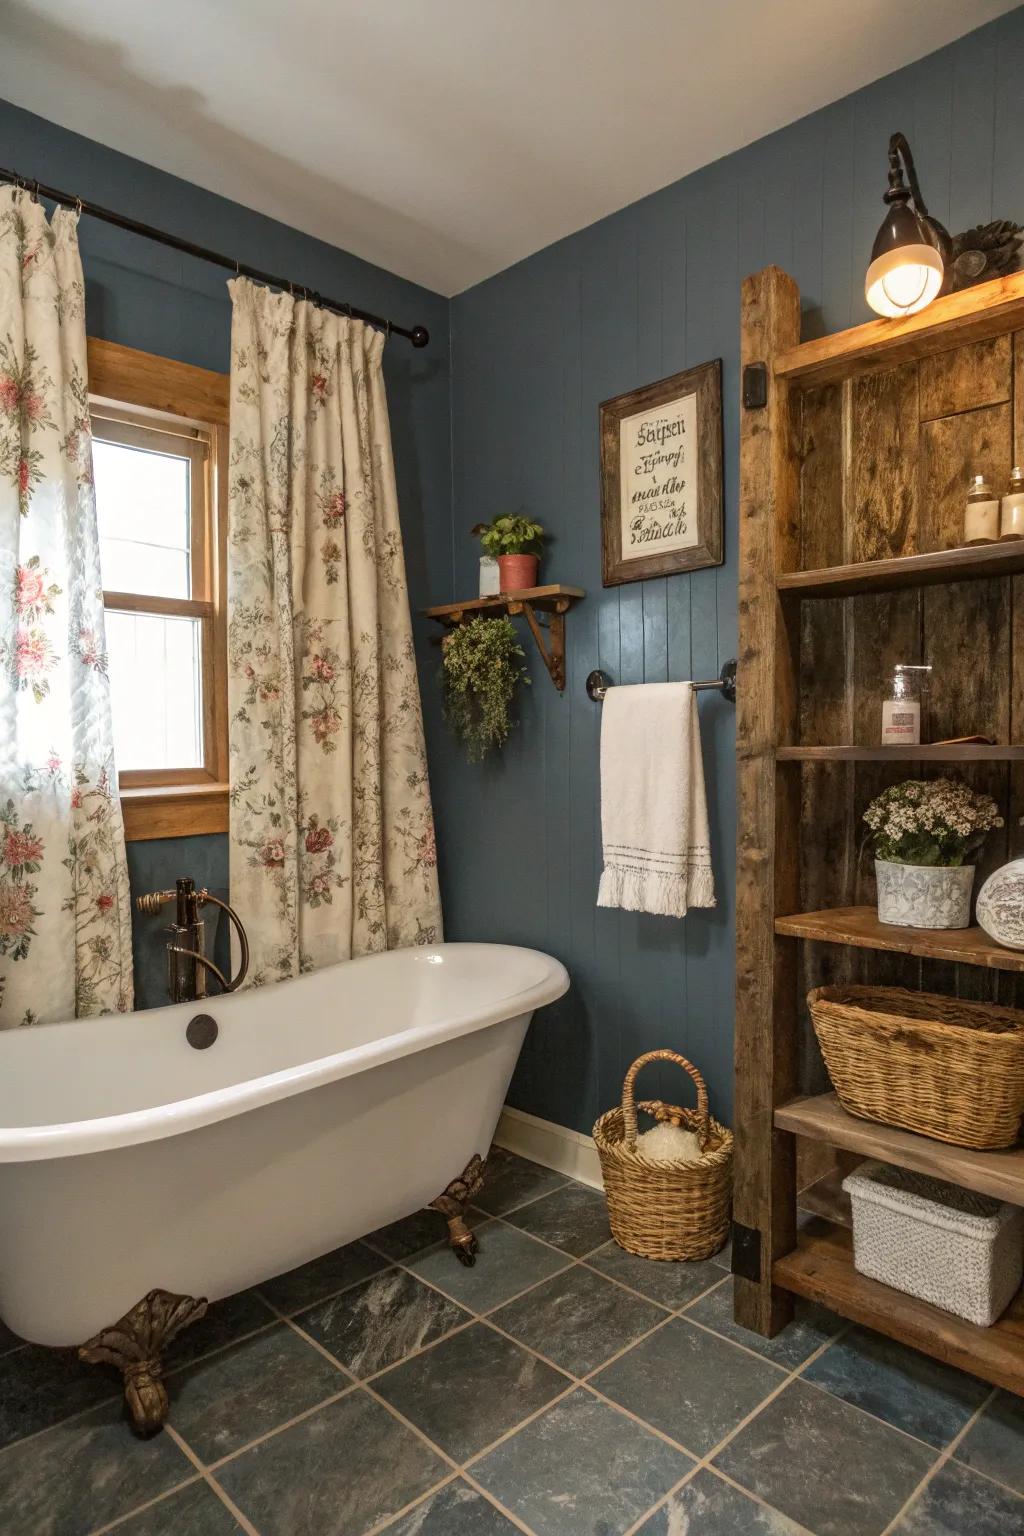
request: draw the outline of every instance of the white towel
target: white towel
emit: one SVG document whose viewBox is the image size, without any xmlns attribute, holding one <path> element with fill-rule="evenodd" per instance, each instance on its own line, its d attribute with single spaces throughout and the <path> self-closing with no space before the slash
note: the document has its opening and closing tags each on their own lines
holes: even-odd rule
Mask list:
<svg viewBox="0 0 1024 1536">
<path fill-rule="evenodd" d="M 690 682 L 610 687 L 603 702 L 601 741 L 601 793 L 604 866 L 597 905 L 681 917 L 692 907 L 713 907 L 715 903 L 696 693 Z"/>
</svg>

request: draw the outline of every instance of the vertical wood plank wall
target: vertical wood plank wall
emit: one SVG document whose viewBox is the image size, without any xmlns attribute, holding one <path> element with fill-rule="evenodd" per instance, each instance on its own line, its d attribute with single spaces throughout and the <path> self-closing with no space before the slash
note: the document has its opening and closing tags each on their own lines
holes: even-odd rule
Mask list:
<svg viewBox="0 0 1024 1536">
<path fill-rule="evenodd" d="M 1024 220 L 1024 158 L 1019 151 L 1020 82 L 1024 75 L 1023 10 L 615 214 L 454 298 L 452 308 L 454 494 L 452 516 L 431 525 L 431 535 L 451 554 L 454 588 L 430 593 L 439 602 L 476 589 L 472 523 L 505 510 L 530 511 L 555 535 L 544 567 L 548 579 L 581 584 L 589 595 L 568 617 L 568 689 L 559 697 L 532 656 L 522 724 L 498 763 L 470 770 L 437 726 L 436 649 L 424 674 L 448 936 L 503 939 L 546 947 L 566 961 L 574 981 L 569 996 L 535 1022 L 509 1097 L 518 1107 L 585 1132 L 620 1093 L 623 1070 L 640 1051 L 667 1043 L 693 1055 L 707 1076 L 715 1112 L 729 1117 L 732 1086 L 734 951 L 735 722 L 732 708 L 713 695 L 700 701 L 720 908 L 679 922 L 599 911 L 594 907 L 600 858 L 598 759 L 599 710 L 582 693 L 585 673 L 598 664 L 621 682 L 713 675 L 737 647 L 737 476 L 739 445 L 739 299 L 741 279 L 773 262 L 794 276 L 802 296 L 805 338 L 865 320 L 863 273 L 882 209 L 888 134 L 899 127 L 910 137 L 929 207 L 956 230 L 999 214 Z M 719 569 L 605 590 L 600 585 L 597 406 L 603 399 L 718 355 L 724 360 L 726 564 Z M 842 480 L 843 458 L 854 446 L 828 435 L 834 397 L 822 391 L 820 427 L 802 472 Z M 805 559 L 831 561 L 843 524 L 806 529 Z M 865 471 L 855 490 L 865 507 L 883 507 L 886 487 Z M 882 622 L 903 622 L 899 603 L 879 600 L 865 637 Z M 819 605 L 819 646 L 832 632 L 842 606 Z M 807 720 L 803 728 L 837 740 L 841 721 Z M 943 379 L 936 374 L 925 394 L 943 415 Z M 842 765 L 824 771 L 845 782 L 853 770 Z M 910 518 L 916 508 L 903 502 L 892 516 Z M 869 712 L 862 698 L 855 704 L 865 729 Z"/>
</svg>

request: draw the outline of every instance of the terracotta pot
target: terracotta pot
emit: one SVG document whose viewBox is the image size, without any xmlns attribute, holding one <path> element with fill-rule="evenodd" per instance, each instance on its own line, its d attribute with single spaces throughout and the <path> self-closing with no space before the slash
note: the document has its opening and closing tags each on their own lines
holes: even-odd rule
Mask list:
<svg viewBox="0 0 1024 1536">
<path fill-rule="evenodd" d="M 521 554 L 497 556 L 500 576 L 500 592 L 505 593 L 526 590 L 536 586 L 538 573 L 539 559 L 537 555 Z"/>
</svg>

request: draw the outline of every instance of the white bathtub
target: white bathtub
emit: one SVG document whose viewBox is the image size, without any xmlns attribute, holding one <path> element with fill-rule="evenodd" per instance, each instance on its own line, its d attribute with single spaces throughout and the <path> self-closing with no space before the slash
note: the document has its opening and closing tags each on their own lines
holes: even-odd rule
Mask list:
<svg viewBox="0 0 1024 1536">
<path fill-rule="evenodd" d="M 153 1287 L 214 1300 L 289 1269 L 424 1206 L 460 1174 L 474 1152 L 486 1154 L 532 1011 L 564 994 L 569 980 L 561 963 L 536 951 L 495 945 L 449 944 L 366 957 L 274 986 L 153 1011 L 0 1032 L 0 1318 L 21 1337 L 50 1346 L 79 1344 L 118 1319 Z M 185 1040 L 186 1023 L 199 1010 L 213 1014 L 221 1032 L 209 1050 L 194 1050 Z"/>
</svg>

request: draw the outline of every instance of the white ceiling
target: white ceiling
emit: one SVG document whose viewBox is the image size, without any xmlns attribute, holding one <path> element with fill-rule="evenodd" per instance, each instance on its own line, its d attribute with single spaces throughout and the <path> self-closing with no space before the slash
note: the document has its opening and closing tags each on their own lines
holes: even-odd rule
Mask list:
<svg viewBox="0 0 1024 1536">
<path fill-rule="evenodd" d="M 942 45 L 1015 6 L 1019 0 L 473 0 L 12 0 L 0 0 L 0 96 L 450 296 L 581 227 Z"/>
</svg>

